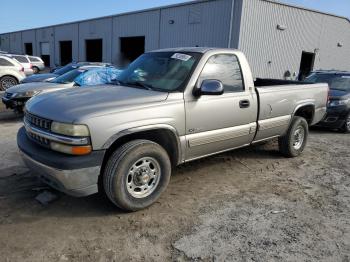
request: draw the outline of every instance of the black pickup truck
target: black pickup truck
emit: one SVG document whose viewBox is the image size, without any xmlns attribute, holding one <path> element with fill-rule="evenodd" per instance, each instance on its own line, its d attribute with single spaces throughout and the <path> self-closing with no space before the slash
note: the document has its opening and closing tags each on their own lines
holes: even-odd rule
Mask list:
<svg viewBox="0 0 350 262">
<path fill-rule="evenodd" d="M 323 121 L 319 122 L 317 125 L 334 129 L 338 129 L 346 133 L 350 133 L 350 72 L 342 71 L 317 71 L 310 74 L 304 81 L 315 83 L 328 83 L 330 88 L 329 101 L 327 107 L 327 114 Z"/>
</svg>

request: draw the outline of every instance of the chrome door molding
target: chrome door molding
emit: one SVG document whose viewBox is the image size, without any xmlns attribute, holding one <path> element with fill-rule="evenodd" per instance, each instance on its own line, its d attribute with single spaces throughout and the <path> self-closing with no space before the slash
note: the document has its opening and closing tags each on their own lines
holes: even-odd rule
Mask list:
<svg viewBox="0 0 350 262">
<path fill-rule="evenodd" d="M 267 119 L 258 121 L 259 126 L 258 130 L 261 131 L 278 127 L 282 126 L 289 125 L 289 124 L 291 120 L 291 115 L 285 115 L 287 116 L 283 116 Z"/>
<path fill-rule="evenodd" d="M 205 145 L 222 141 L 235 139 L 241 137 L 248 136 L 248 135 L 256 132 L 256 122 L 248 124 L 239 126 L 238 126 L 220 129 L 208 131 L 203 132 L 194 134 L 187 135 L 188 146 L 191 148 L 193 147 Z"/>
</svg>

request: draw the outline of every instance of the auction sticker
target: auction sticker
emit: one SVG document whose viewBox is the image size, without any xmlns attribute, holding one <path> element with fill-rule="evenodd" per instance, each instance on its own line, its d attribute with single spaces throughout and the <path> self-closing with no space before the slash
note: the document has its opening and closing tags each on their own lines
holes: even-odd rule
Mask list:
<svg viewBox="0 0 350 262">
<path fill-rule="evenodd" d="M 192 56 L 185 54 L 178 53 L 174 53 L 171 58 L 180 60 L 185 61 L 187 61 L 192 58 Z"/>
</svg>

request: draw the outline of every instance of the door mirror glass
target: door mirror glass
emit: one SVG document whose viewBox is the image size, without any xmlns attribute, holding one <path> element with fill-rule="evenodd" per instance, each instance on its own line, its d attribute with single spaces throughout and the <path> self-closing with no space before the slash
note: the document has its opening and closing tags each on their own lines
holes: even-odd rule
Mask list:
<svg viewBox="0 0 350 262">
<path fill-rule="evenodd" d="M 222 95 L 224 92 L 224 88 L 222 82 L 218 80 L 203 80 L 202 84 L 201 85 L 199 95 Z"/>
</svg>

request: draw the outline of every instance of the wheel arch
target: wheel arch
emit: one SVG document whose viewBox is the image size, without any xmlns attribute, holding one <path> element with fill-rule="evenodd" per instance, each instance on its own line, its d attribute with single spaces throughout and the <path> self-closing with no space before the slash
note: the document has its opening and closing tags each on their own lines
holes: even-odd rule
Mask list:
<svg viewBox="0 0 350 262">
<path fill-rule="evenodd" d="M 121 131 L 110 138 L 107 141 L 103 146 L 106 150 L 105 156 L 103 162 L 103 167 L 109 157 L 115 150 L 115 149 L 128 142 L 137 139 L 144 139 L 152 141 L 157 143 L 161 145 L 167 152 L 171 161 L 172 166 L 176 166 L 182 162 L 183 154 L 179 135 L 176 129 L 169 125 L 164 124 L 160 125 L 156 125 L 137 127 Z"/>
<path fill-rule="evenodd" d="M 299 116 L 305 118 L 309 126 L 310 125 L 313 123 L 313 122 L 315 114 L 315 104 L 310 102 L 306 103 L 304 103 L 297 106 L 294 111 L 292 116 Z"/>
<path fill-rule="evenodd" d="M 0 76 L 0 81 L 3 77 L 7 77 L 5 76 L 10 77 L 14 78 L 19 84 L 19 80 L 16 76 L 9 74 L 5 74 Z"/>
</svg>

